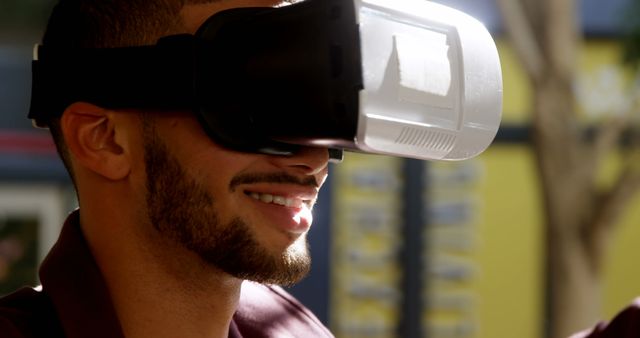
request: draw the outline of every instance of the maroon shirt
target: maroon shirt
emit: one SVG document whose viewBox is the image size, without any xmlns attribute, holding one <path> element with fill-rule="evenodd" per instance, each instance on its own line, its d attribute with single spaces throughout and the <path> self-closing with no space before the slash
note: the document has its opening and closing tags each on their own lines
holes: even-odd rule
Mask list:
<svg viewBox="0 0 640 338">
<path fill-rule="evenodd" d="M 58 241 L 41 266 L 40 271 L 41 288 L 24 288 L 0 300 L 0 338 L 120 338 L 124 337 L 108 293 L 107 287 L 88 247 L 80 228 L 78 212 L 74 212 L 67 220 Z M 230 326 L 229 338 L 252 338 L 283 337 L 325 338 L 333 336 L 325 326 L 307 309 L 281 288 L 273 286 L 267 286 L 251 282 L 244 282 L 238 307 Z"/>
<path fill-rule="evenodd" d="M 579 333 L 570 338 L 640 338 L 640 298 L 637 298 L 631 305 L 622 311 L 609 323 L 600 323 L 593 329 Z"/>
</svg>

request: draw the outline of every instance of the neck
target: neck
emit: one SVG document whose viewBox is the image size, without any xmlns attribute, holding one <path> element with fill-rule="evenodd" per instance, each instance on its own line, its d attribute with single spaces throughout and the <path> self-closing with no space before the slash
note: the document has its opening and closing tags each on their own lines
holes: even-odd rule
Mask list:
<svg viewBox="0 0 640 338">
<path fill-rule="evenodd" d="M 104 210 L 110 210 L 102 205 L 101 211 L 81 209 L 81 223 L 86 234 L 89 245 L 103 274 L 124 333 L 127 338 L 148 337 L 188 337 L 209 338 L 228 337 L 229 326 L 239 300 L 241 281 L 205 263 L 200 257 L 188 250 L 163 238 L 150 226 L 143 231 L 138 230 L 144 226 L 130 222 L 136 219 L 133 215 L 126 215 L 119 211 L 105 214 Z M 99 220 L 107 220 L 105 224 L 97 224 Z"/>
</svg>

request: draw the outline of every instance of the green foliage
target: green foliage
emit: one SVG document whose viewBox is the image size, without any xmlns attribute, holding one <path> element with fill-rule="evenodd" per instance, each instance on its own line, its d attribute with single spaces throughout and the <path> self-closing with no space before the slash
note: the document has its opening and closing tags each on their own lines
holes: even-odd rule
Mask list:
<svg viewBox="0 0 640 338">
<path fill-rule="evenodd" d="M 0 28 L 12 27 L 23 28 L 39 28 L 44 26 L 48 15 L 56 0 L 0 0 Z"/>
<path fill-rule="evenodd" d="M 623 61 L 626 65 L 630 66 L 636 70 L 640 67 L 640 0 L 630 0 L 623 17 L 622 28 L 623 26 Z"/>
<path fill-rule="evenodd" d="M 38 223 L 36 219 L 32 218 L 5 218 L 0 221 L 0 296 L 5 295 L 25 285 L 35 285 L 37 277 L 38 251 Z"/>
</svg>

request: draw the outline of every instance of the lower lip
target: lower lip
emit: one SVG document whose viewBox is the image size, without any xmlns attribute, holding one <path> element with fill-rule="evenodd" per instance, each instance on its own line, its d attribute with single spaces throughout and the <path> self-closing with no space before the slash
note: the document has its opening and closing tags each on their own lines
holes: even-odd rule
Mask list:
<svg viewBox="0 0 640 338">
<path fill-rule="evenodd" d="M 275 224 L 278 229 L 293 233 L 303 233 L 309 230 L 312 222 L 311 212 L 305 205 L 301 208 L 292 208 L 270 203 L 265 203 L 248 196 L 247 196 L 261 213 L 266 214 L 265 218 L 272 221 L 268 223 Z"/>
</svg>

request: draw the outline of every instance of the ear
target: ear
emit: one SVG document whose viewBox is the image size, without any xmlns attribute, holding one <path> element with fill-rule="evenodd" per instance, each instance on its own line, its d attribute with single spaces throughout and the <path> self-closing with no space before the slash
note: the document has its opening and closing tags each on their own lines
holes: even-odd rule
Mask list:
<svg viewBox="0 0 640 338">
<path fill-rule="evenodd" d="M 61 129 L 70 152 L 77 165 L 84 167 L 97 174 L 111 180 L 119 180 L 125 178 L 129 173 L 131 169 L 130 159 L 125 149 L 117 135 L 125 130 L 124 126 L 118 124 L 123 122 L 115 118 L 114 112 L 105 109 L 88 103 L 76 102 L 69 106 L 64 112 L 61 118 Z"/>
</svg>

